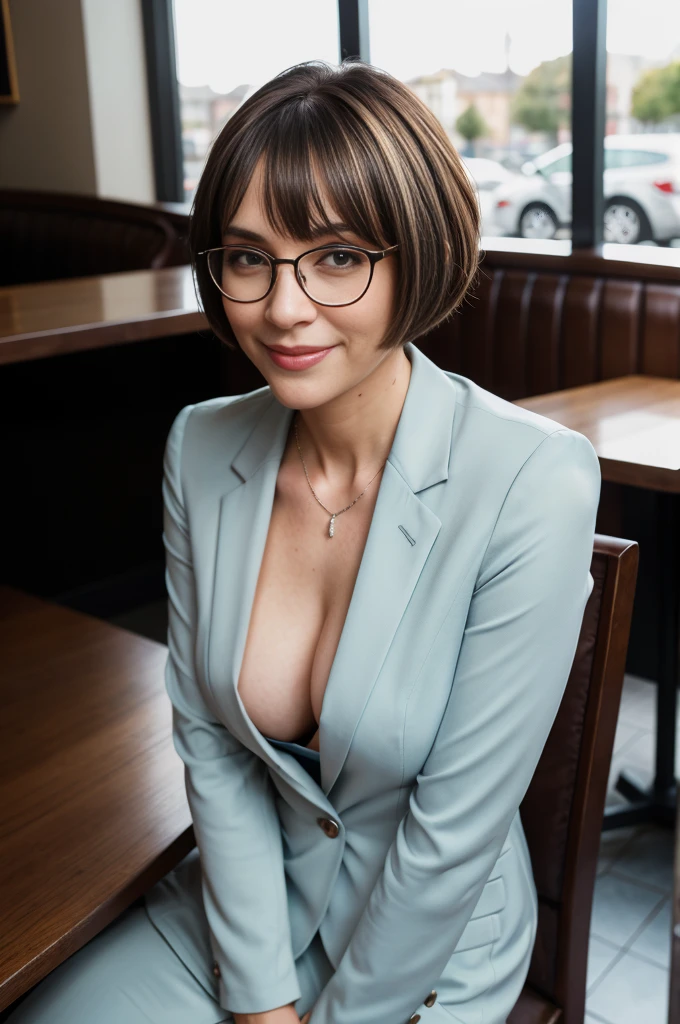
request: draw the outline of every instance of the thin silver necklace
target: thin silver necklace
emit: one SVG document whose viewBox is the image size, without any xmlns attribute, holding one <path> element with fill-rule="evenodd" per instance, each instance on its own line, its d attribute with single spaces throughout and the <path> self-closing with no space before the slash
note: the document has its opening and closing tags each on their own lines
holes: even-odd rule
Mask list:
<svg viewBox="0 0 680 1024">
<path fill-rule="evenodd" d="M 331 539 L 334 535 L 334 524 L 336 517 L 351 508 L 356 502 L 365 492 L 370 484 L 384 467 L 387 459 L 374 475 L 361 493 L 348 505 L 344 508 L 334 513 L 324 505 L 318 497 L 311 484 L 298 439 L 297 422 L 297 416 L 294 422 L 294 428 L 296 444 L 302 463 L 306 478 L 313 495 L 322 508 L 330 515 L 329 530 L 328 534 Z"/>
</svg>

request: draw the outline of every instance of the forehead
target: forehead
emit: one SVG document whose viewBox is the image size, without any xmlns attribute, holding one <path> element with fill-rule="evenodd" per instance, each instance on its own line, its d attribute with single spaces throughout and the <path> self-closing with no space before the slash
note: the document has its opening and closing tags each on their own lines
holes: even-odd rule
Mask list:
<svg viewBox="0 0 680 1024">
<path fill-rule="evenodd" d="M 277 236 L 278 233 L 267 217 L 264 198 L 264 158 L 260 157 L 241 201 L 225 229 L 233 223 L 240 227 L 244 227 Z M 315 185 L 325 213 L 330 221 L 338 221 L 342 220 L 328 193 L 323 181 L 318 175 L 314 175 Z M 284 233 L 278 237 L 295 237 L 288 236 Z"/>
</svg>

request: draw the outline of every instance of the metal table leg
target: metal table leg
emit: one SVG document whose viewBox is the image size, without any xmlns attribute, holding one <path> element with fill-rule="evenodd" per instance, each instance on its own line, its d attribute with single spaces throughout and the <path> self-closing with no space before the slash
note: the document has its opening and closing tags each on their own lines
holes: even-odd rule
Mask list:
<svg viewBox="0 0 680 1024">
<path fill-rule="evenodd" d="M 657 510 L 660 587 L 659 654 L 659 674 L 656 705 L 656 755 L 655 776 L 651 786 L 646 787 L 627 770 L 620 772 L 615 788 L 630 802 L 630 807 L 605 810 L 602 831 L 652 820 L 669 826 L 675 823 L 677 794 L 675 770 L 677 692 L 680 663 L 679 647 L 680 633 L 680 522 L 679 513 L 680 495 L 668 492 L 657 492 Z"/>
</svg>

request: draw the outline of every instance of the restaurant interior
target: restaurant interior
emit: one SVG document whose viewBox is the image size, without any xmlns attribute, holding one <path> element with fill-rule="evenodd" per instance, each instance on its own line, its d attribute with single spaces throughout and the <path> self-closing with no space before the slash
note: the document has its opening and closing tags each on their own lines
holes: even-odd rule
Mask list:
<svg viewBox="0 0 680 1024">
<path fill-rule="evenodd" d="M 539 900 L 538 931 L 526 984 L 507 1024 L 680 1024 L 680 837 L 676 786 L 680 617 L 680 12 L 674 0 L 476 0 L 474 7 L 456 0 L 260 0 L 254 5 L 200 0 L 0 0 L 0 415 L 3 424 L 0 583 L 0 1022 L 45 978 L 107 927 L 194 848 L 195 841 L 163 678 L 168 649 L 162 482 L 164 444 L 178 411 L 190 403 L 253 391 L 267 383 L 250 360 L 212 334 L 197 296 L 189 258 L 188 228 L 192 201 L 211 143 L 238 106 L 271 76 L 300 61 L 362 59 L 406 82 L 440 119 L 474 182 L 482 222 L 480 276 L 455 315 L 415 342 L 430 359 L 506 400 L 585 434 L 599 457 L 602 482 L 591 568 L 594 581 L 564 699 L 521 808 Z"/>
</svg>

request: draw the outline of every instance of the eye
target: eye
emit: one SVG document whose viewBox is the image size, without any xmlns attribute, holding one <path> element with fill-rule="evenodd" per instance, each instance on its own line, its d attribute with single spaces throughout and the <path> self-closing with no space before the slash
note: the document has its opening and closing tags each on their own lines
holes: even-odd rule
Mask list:
<svg viewBox="0 0 680 1024">
<path fill-rule="evenodd" d="M 224 249 L 224 256 L 225 262 L 231 267 L 239 269 L 245 269 L 249 267 L 259 268 L 266 264 L 265 258 L 260 254 L 252 250 L 246 249 Z"/>
<path fill-rule="evenodd" d="M 365 257 L 360 253 L 345 249 L 339 248 L 328 251 L 324 254 L 319 254 L 321 258 L 319 262 L 325 267 L 336 270 L 341 270 L 355 267 L 361 264 Z"/>
</svg>

